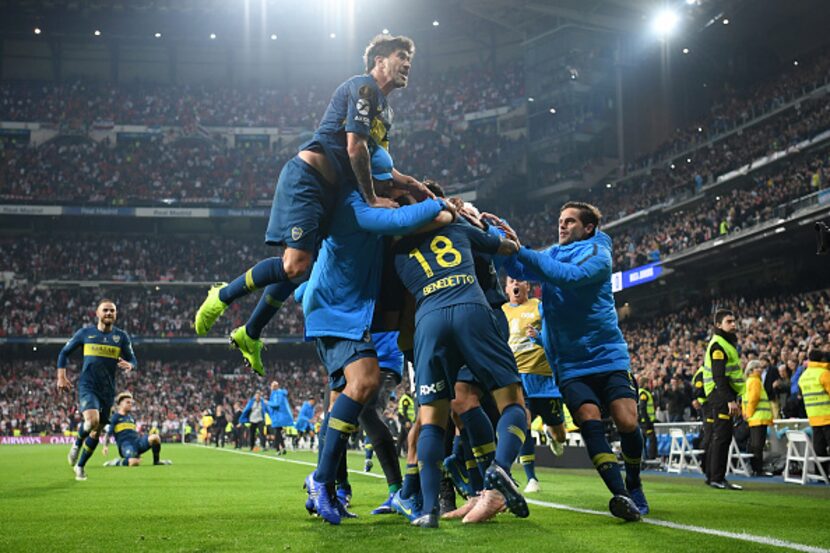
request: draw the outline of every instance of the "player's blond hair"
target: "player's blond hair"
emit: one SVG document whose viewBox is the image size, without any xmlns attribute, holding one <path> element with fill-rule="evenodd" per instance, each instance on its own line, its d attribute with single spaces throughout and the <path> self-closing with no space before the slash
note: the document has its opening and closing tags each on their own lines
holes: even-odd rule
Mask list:
<svg viewBox="0 0 830 553">
<path fill-rule="evenodd" d="M 119 405 L 122 400 L 126 399 L 133 399 L 133 395 L 129 392 L 127 391 L 119 394 L 116 398 L 116 405 Z"/>
</svg>

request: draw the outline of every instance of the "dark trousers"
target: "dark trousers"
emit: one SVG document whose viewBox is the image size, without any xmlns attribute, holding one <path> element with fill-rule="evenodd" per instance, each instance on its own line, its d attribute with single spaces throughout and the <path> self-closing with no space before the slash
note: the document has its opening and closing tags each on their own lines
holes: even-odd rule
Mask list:
<svg viewBox="0 0 830 553">
<path fill-rule="evenodd" d="M 213 442 L 216 447 L 220 447 L 220 442 L 223 449 L 225 445 L 225 429 L 224 424 L 221 429 L 215 430 L 213 434 Z"/>
<path fill-rule="evenodd" d="M 713 420 L 711 412 L 711 406 L 708 402 L 701 407 L 702 429 L 702 437 L 700 447 L 703 451 L 701 466 L 703 472 L 708 478 L 707 465 L 707 458 L 711 443 L 713 423 Z"/>
<path fill-rule="evenodd" d="M 830 425 L 820 426 L 812 427 L 813 435 L 813 447 L 817 456 L 821 457 L 830 455 Z M 823 467 L 826 473 L 830 471 L 830 461 L 822 464 Z"/>
<path fill-rule="evenodd" d="M 276 450 L 285 450 L 285 445 L 284 440 L 283 431 L 282 427 L 273 427 L 272 431 L 274 435 L 274 441 L 275 441 L 274 445 Z"/>
<path fill-rule="evenodd" d="M 654 427 L 654 423 L 655 422 L 641 419 L 640 421 L 640 425 L 643 435 L 646 454 L 646 459 L 651 460 L 656 459 L 657 455 L 657 440 Z"/>
<path fill-rule="evenodd" d="M 767 425 L 760 425 L 758 426 L 751 426 L 750 429 L 749 452 L 753 454 L 753 458 L 751 460 L 751 468 L 754 473 L 759 473 L 763 471 L 763 451 L 767 436 Z"/>
<path fill-rule="evenodd" d="M 264 422 L 261 421 L 257 423 L 250 423 L 250 427 L 249 429 L 250 433 L 249 440 L 250 444 L 250 448 L 253 449 L 255 444 L 256 435 L 259 434 L 261 438 L 261 442 L 263 446 L 263 448 L 267 448 L 267 438 L 264 426 Z"/>
<path fill-rule="evenodd" d="M 240 449 L 244 438 L 244 425 L 239 424 L 233 427 L 233 435 L 234 445 L 235 449 Z"/>
<path fill-rule="evenodd" d="M 710 407 L 713 420 L 712 427 L 712 435 L 707 452 L 706 473 L 708 480 L 712 482 L 724 482 L 726 475 L 729 450 L 733 436 L 733 422 L 728 413 L 728 402 L 712 394 L 708 403 Z"/>
</svg>

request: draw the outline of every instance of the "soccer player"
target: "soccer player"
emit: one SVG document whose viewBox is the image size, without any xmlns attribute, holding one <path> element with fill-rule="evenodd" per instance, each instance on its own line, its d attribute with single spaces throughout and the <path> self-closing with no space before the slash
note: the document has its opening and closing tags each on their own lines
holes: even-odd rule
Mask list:
<svg viewBox="0 0 830 553">
<path fill-rule="evenodd" d="M 611 238 L 598 229 L 602 213 L 595 207 L 584 202 L 567 202 L 560 210 L 558 227 L 559 243 L 541 251 L 534 251 L 522 246 L 516 255 L 506 260 L 504 265 L 510 277 L 541 282 L 543 313 L 552 364 L 556 367 L 559 386 L 568 408 L 578 424 L 594 466 L 613 495 L 608 506 L 613 515 L 628 521 L 636 521 L 649 510 L 640 479 L 640 467 L 643 448 L 643 440 L 637 417 L 637 390 L 631 374 L 628 348 L 619 328 L 611 285 Z M 625 481 L 606 437 L 601 415 L 602 410 L 609 412 L 619 431 L 626 472 Z M 514 231 L 502 222 L 508 236 L 518 240 Z"/>
<path fill-rule="evenodd" d="M 515 357 L 522 381 L 526 402 L 532 421 L 538 416 L 553 432 L 552 448 L 557 455 L 561 455 L 566 437 L 561 395 L 558 388 L 539 336 L 542 329 L 541 303 L 538 299 L 529 297 L 530 286 L 528 282 L 507 277 L 505 289 L 510 302 L 502 306 L 508 322 L 510 333 L 508 342 Z M 520 456 L 520 461 L 525 471 L 528 481 L 524 493 L 533 493 L 542 491 L 535 473 L 535 443 L 529 429 Z"/>
<path fill-rule="evenodd" d="M 104 444 L 102 452 L 104 456 L 108 456 L 108 439 L 110 434 L 114 436 L 121 458 L 106 462 L 103 466 L 139 466 L 141 462 L 140 456 L 148 450 L 152 450 L 153 460 L 153 465 L 171 465 L 172 461 L 160 459 L 161 440 L 159 434 L 142 435 L 137 432 L 136 422 L 132 414 L 134 406 L 134 398 L 130 392 L 121 392 L 115 400 L 116 410 L 105 430 L 103 437 Z"/>
<path fill-rule="evenodd" d="M 258 374 L 263 375 L 261 331 L 301 281 L 305 280 L 320 243 L 327 233 L 333 211 L 340 195 L 356 187 L 365 203 L 371 207 L 396 207 L 393 201 L 378 194 L 371 176 L 371 153 L 379 146 L 388 150 L 388 135 L 391 125 L 391 112 L 386 99 L 393 90 L 406 87 L 415 49 L 413 41 L 405 36 L 378 35 L 369 43 L 364 55 L 366 74 L 350 78 L 336 89 L 312 139 L 300 147 L 300 152 L 283 167 L 277 183 L 270 218 L 265 236 L 267 244 L 285 246 L 283 256 L 264 259 L 229 283 L 216 283 L 196 314 L 194 324 L 197 335 L 205 336 L 230 303 L 259 289 L 266 288 L 247 323 L 231 332 L 230 340 L 239 349 L 246 363 Z M 389 180 L 382 183 L 386 189 L 392 186 L 414 191 L 423 196 L 430 195 L 422 183 L 393 169 Z"/>
<path fill-rule="evenodd" d="M 527 422 L 523 396 L 514 358 L 500 333 L 488 302 L 476 279 L 472 249 L 508 255 L 517 250 L 515 242 L 490 235 L 466 223 L 454 223 L 442 229 L 404 238 L 395 245 L 395 265 L 403 284 L 416 297 L 415 357 L 416 379 L 421 427 L 417 448 L 423 502 L 419 516 L 411 522 L 416 526 L 434 528 L 438 526 L 437 504 L 444 448 L 444 434 L 449 416 L 451 393 L 458 372 L 465 364 L 478 381 L 491 391 L 501 412 L 497 432 L 499 440 L 496 447 L 493 429 L 485 415 L 481 424 L 470 424 L 465 419 L 465 427 L 476 434 L 473 447 L 492 447 L 495 451 L 494 461 L 487 470 L 486 481 L 489 490 L 502 496 L 501 503 L 480 501 L 475 508 L 487 503 L 495 507 L 490 516 L 494 516 L 505 504 L 517 516 L 528 517 L 527 505 L 509 474 L 510 466 L 518 454 L 525 437 Z"/>
<path fill-rule="evenodd" d="M 286 455 L 286 448 L 283 433 L 283 428 L 293 426 L 294 422 L 291 408 L 288 399 L 288 394 L 286 390 L 279 387 L 279 382 L 275 380 L 271 382 L 271 394 L 267 404 L 271 421 L 272 430 L 274 434 L 275 448 L 278 454 Z"/>
<path fill-rule="evenodd" d="M 99 444 L 99 432 L 107 423 L 112 407 L 115 394 L 116 370 L 120 369 L 127 373 L 135 368 L 137 364 L 129 335 L 124 331 L 114 326 L 117 318 L 117 307 L 111 299 L 101 299 L 96 310 L 98 321 L 96 327 L 86 327 L 79 329 L 60 351 L 57 362 L 57 386 L 59 391 L 70 391 L 73 385 L 66 374 L 66 365 L 69 355 L 83 344 L 83 364 L 78 383 L 78 397 L 84 422 L 79 428 L 77 437 L 68 454 L 69 464 L 74 467 L 76 480 L 82 481 L 86 480 L 85 466 Z"/>
<path fill-rule="evenodd" d="M 302 299 L 307 336 L 315 339 L 319 356 L 329 375 L 331 395 L 330 409 L 319 433 L 320 451 L 318 468 L 305 479 L 309 496 L 306 506 L 309 511 L 315 510 L 324 521 L 338 525 L 343 516 L 351 516 L 339 501 L 333 499 L 336 474 L 350 434 L 357 430 L 358 418 L 364 407 L 378 390 L 380 383 L 380 371 L 370 329 L 376 302 L 380 288 L 385 235 L 403 235 L 417 230 L 447 224 L 455 217 L 443 200 L 427 199 L 420 203 L 395 209 L 372 208 L 357 189 L 342 191 L 333 215 L 330 233 L 323 242 Z M 377 146 L 372 155 L 372 174 L 380 183 L 392 181 L 393 162 L 385 148 Z"/>
</svg>

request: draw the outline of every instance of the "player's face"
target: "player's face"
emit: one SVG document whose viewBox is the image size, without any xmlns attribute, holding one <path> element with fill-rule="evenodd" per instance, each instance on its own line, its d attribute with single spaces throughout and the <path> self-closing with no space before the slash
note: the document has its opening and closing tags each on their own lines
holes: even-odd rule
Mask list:
<svg viewBox="0 0 830 553">
<path fill-rule="evenodd" d="M 522 281 L 507 277 L 506 282 L 505 291 L 511 303 L 520 305 L 527 301 L 529 292 L 529 285 L 527 281 Z"/>
<path fill-rule="evenodd" d="M 123 400 L 122 399 L 121 405 L 122 409 L 126 412 L 124 413 L 129 413 L 133 410 L 134 404 L 134 400 L 131 398 L 127 398 Z"/>
<path fill-rule="evenodd" d="M 117 313 L 116 307 L 113 303 L 109 302 L 104 302 L 99 305 L 96 313 L 99 320 L 102 324 L 107 325 L 112 325 L 116 320 Z"/>
<path fill-rule="evenodd" d="M 719 328 L 725 332 L 734 333 L 736 329 L 736 321 L 735 317 L 730 315 L 723 318 Z"/>
<path fill-rule="evenodd" d="M 559 245 L 565 245 L 586 238 L 593 230 L 593 225 L 584 226 L 579 217 L 579 210 L 575 208 L 567 208 L 560 213 L 558 231 L 559 229 Z"/>
<path fill-rule="evenodd" d="M 411 57 L 409 53 L 403 50 L 397 50 L 387 57 L 382 59 L 382 64 L 381 68 L 386 77 L 394 84 L 395 88 L 403 88 L 407 86 L 409 72 L 411 68 Z"/>
</svg>

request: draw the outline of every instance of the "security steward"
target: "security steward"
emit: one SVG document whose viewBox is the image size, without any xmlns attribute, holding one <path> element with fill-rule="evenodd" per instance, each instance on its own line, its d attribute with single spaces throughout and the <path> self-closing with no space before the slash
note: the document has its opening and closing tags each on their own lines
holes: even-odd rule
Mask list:
<svg viewBox="0 0 830 553">
<path fill-rule="evenodd" d="M 737 348 L 736 321 L 733 311 L 726 309 L 718 309 L 715 314 L 713 335 L 708 345 L 704 361 L 704 389 L 712 418 L 712 437 L 707 451 L 706 468 L 706 478 L 708 485 L 717 489 L 742 490 L 741 486 L 725 481 L 729 450 L 733 437 L 733 418 L 742 415 L 736 399 L 744 393 L 745 382 Z"/>
<path fill-rule="evenodd" d="M 763 450 L 766 442 L 768 429 L 773 423 L 772 406 L 761 378 L 764 366 L 761 361 L 756 359 L 748 362 L 744 372 L 746 379 L 746 390 L 741 400 L 744 420 L 748 423 L 750 433 L 749 450 L 753 455 L 751 465 L 753 476 L 772 476 L 772 474 L 763 470 Z"/>
<path fill-rule="evenodd" d="M 702 424 L 701 437 L 699 448 L 703 450 L 701 462 L 701 468 L 704 474 L 706 474 L 706 461 L 707 453 L 711 440 L 713 419 L 708 407 L 704 386 L 703 374 L 705 370 L 704 366 L 700 366 L 693 376 L 692 380 L 693 388 L 693 400 L 692 404 L 694 408 L 698 410 Z"/>
<path fill-rule="evenodd" d="M 646 459 L 651 460 L 656 459 L 657 455 L 657 443 L 654 424 L 656 419 L 654 401 L 653 395 L 648 387 L 648 378 L 642 377 L 639 381 L 639 392 L 638 413 L 640 426 L 643 432 L 647 448 L 646 453 Z"/>
<path fill-rule="evenodd" d="M 830 343 L 825 343 L 822 349 L 818 339 L 814 339 L 811 349 L 808 353 L 808 364 L 798 382 L 813 435 L 813 447 L 817 456 L 822 457 L 830 455 Z M 830 470 L 830 463 L 825 463 L 825 470 Z"/>
</svg>

